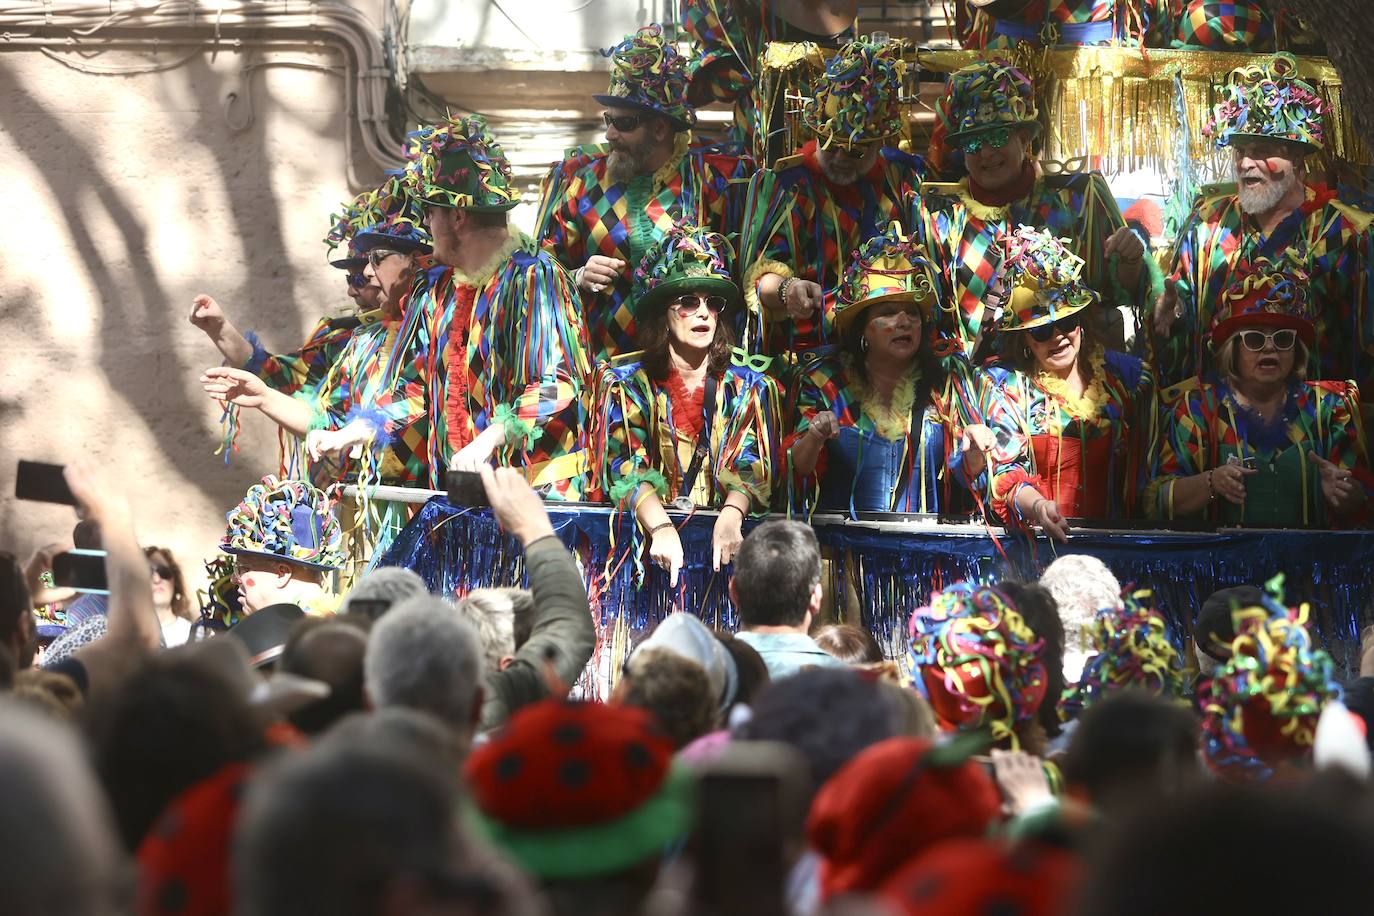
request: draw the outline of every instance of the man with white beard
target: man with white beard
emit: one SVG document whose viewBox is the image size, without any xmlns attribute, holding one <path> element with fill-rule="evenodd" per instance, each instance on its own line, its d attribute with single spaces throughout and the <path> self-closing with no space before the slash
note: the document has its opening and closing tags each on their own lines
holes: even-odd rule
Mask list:
<svg viewBox="0 0 1374 916">
<path fill-rule="evenodd" d="M 751 180 L 740 244 L 740 264 L 744 277 L 744 296 L 752 321 L 761 316 L 762 339 L 748 333 L 746 342 L 771 354 L 805 351 L 836 342 L 831 325 L 838 290 L 852 254 L 865 241 L 883 232 L 892 220 L 904 225 L 905 200 L 920 186 L 924 161 L 895 148 L 904 117 L 897 101 L 905 67 L 900 44 L 859 38 L 846 44 L 828 63 L 802 113 L 802 122 L 815 135 L 792 156 L 777 161 L 772 169 L 761 170 Z"/>
<path fill-rule="evenodd" d="M 677 223 L 687 223 L 729 235 L 738 228 L 745 182 L 753 169 L 752 161 L 711 147 L 692 146 L 693 110 L 687 101 L 687 61 L 664 36 L 660 25 L 651 23 L 625 39 L 611 51 L 611 77 L 608 93 L 593 98 L 605 107 L 606 145 L 579 151 L 553 167 L 542 186 L 536 236 L 574 276 L 584 309 L 594 356 L 601 360 L 634 350 L 634 304 L 629 302 L 634 270 L 649 249 Z"/>
<path fill-rule="evenodd" d="M 1353 380 L 1365 387 L 1374 377 L 1374 317 L 1371 313 L 1371 281 L 1365 273 L 1374 251 L 1371 214 L 1339 200 L 1335 191 L 1311 179 L 1308 158 L 1322 149 L 1324 104 L 1309 84 L 1296 77 L 1297 63 L 1291 55 L 1282 55 L 1232 72 L 1210 128 L 1219 148 L 1230 148 L 1235 184 L 1204 188 L 1174 245 L 1164 292 L 1154 305 L 1155 354 L 1162 383 L 1173 384 L 1211 371 L 1211 355 L 1205 344 L 1215 304 L 1237 266 L 1261 257 L 1289 262 L 1309 275 L 1311 296 L 1317 312 L 1317 347 L 1310 377 L 1327 380 Z"/>
</svg>

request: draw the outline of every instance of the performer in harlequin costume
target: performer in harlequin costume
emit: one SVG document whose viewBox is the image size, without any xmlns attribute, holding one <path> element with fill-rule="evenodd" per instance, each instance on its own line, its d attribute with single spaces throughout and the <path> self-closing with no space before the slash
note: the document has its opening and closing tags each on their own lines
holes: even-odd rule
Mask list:
<svg viewBox="0 0 1374 916">
<path fill-rule="evenodd" d="M 1174 407 L 1165 426 L 1159 475 L 1146 492 L 1145 507 L 1152 518 L 1169 519 L 1201 515 L 1230 524 L 1331 527 L 1361 519 L 1372 484 L 1356 386 L 1349 382 L 1302 380 L 1317 341 L 1307 278 L 1290 266 L 1261 260 L 1230 273 L 1234 283 L 1220 296 L 1210 337 L 1217 374 L 1214 381 L 1194 380 L 1172 389 L 1167 398 Z"/>
<path fill-rule="evenodd" d="M 948 314 L 946 332 L 961 339 L 965 352 L 972 353 L 981 330 L 990 317 L 983 312 L 989 286 L 997 272 L 1002 253 L 997 239 L 1023 223 L 1070 240 L 1070 249 L 1085 262 L 1083 277 L 1087 285 L 1105 295 L 1104 306 L 1143 308 L 1150 281 L 1144 242 L 1125 225 L 1117 204 L 1100 173 L 1043 174 L 1031 157 L 1031 146 L 1039 131 L 1032 84 L 1020 70 L 994 60 L 963 68 L 950 75 L 937 109 L 938 120 L 931 153 L 938 161 L 944 148 L 961 153 L 968 175 L 957 182 L 925 182 L 914 202 L 909 224 L 924 244 L 957 308 Z M 1117 319 L 1104 308 L 1101 321 L 1115 326 Z M 1121 331 L 1112 331 L 1113 341 L 1120 345 Z"/>
<path fill-rule="evenodd" d="M 1172 24 L 1172 0 L 956 0 L 956 31 L 964 49 L 994 48 L 1011 49 L 1022 43 L 1050 48 L 1101 45 L 1154 45 L 1160 43 L 1160 30 Z"/>
<path fill-rule="evenodd" d="M 1164 618 L 1142 602 L 1149 597 L 1148 591 L 1125 595 L 1123 608 L 1102 608 L 1091 623 L 1092 654 L 1085 663 L 1080 679 L 1059 698 L 1059 715 L 1065 722 L 1075 718 L 1085 709 L 1115 691 L 1127 689 L 1144 691 L 1169 698 L 1182 698 L 1185 685 L 1181 660 L 1178 652 L 1170 642 Z"/>
<path fill-rule="evenodd" d="M 863 38 L 847 43 L 827 64 L 825 74 L 803 110 L 803 122 L 816 136 L 791 157 L 778 161 L 773 169 L 760 170 L 750 182 L 740 253 L 745 299 L 752 314 L 762 315 L 762 350 L 770 354 L 808 350 L 835 342 L 832 325 L 838 292 L 852 253 L 866 240 L 883 232 L 891 220 L 901 221 L 905 198 L 919 185 L 924 166 L 920 159 L 889 146 L 901 131 L 903 115 L 897 103 L 905 66 L 898 43 L 879 44 Z"/>
<path fill-rule="evenodd" d="M 430 413 L 425 390 L 426 372 L 421 345 L 422 312 L 407 305 L 418 278 L 422 285 L 432 281 L 419 266 L 418 256 L 431 250 L 428 233 L 422 228 L 420 208 L 400 177 L 389 178 L 362 206 L 366 225 L 353 240 L 369 260 L 363 274 L 381 288 L 381 320 L 365 326 L 353 334 L 320 384 L 293 398 L 267 387 L 259 378 L 239 369 L 211 369 L 204 375 L 205 387 L 212 396 L 244 406 L 256 407 L 290 433 L 307 436 L 306 451 L 312 459 L 344 456 L 356 448 L 362 456 L 358 469 L 364 479 L 402 485 L 436 485 L 429 461 Z"/>
<path fill-rule="evenodd" d="M 992 509 L 1007 525 L 1035 525 L 1061 540 L 1068 531 L 1066 517 L 1121 518 L 1134 513 L 1139 492 L 1149 480 L 1157 447 L 1156 388 L 1150 368 L 1137 358 L 1101 346 L 1087 318 L 1099 296 L 1081 282 L 1082 260 L 1048 232 L 1023 226 L 1004 240 L 1000 270 L 1009 294 L 998 328 L 1004 339 L 1004 360 L 983 371 L 976 410 L 992 433 L 990 497 Z"/>
<path fill-rule="evenodd" d="M 1290 780 L 1310 768 L 1318 718 L 1326 703 L 1340 698 L 1341 691 L 1333 676 L 1333 663 L 1325 651 L 1314 649 L 1307 628 L 1308 606 L 1286 609 L 1268 594 L 1258 606 L 1233 611 L 1237 634 L 1231 645 L 1232 656 L 1200 690 L 1199 699 L 1203 713 L 1204 757 L 1210 769 L 1225 781 L 1245 783 Z"/>
<path fill-rule="evenodd" d="M 1047 674 L 1039 655 L 1041 644 L 1017 610 L 997 588 L 959 582 L 932 596 L 931 605 L 918 609 L 911 617 L 909 659 L 914 684 L 931 705 L 942 728 L 949 731 L 986 729 L 997 744 L 1019 750 L 1029 737 L 1031 753 L 1039 752 L 1035 720 L 1047 690 Z"/>
<path fill-rule="evenodd" d="M 594 474 L 613 503 L 632 508 L 643 531 L 649 536 L 650 557 L 674 578 L 682 563 L 682 544 L 663 507 L 668 503 L 721 509 L 713 534 L 714 566 L 730 562 L 742 539 L 741 524 L 746 514 L 767 509 L 771 493 L 775 451 L 777 393 L 771 380 L 761 372 L 732 362 L 733 333 L 729 313 L 740 308 L 740 293 L 731 276 L 729 244 L 724 237 L 701 228 L 680 225 L 650 250 L 636 272 L 635 298 L 638 322 L 639 359 L 608 367 L 600 381 L 595 412 L 599 425 L 590 448 L 599 463 Z"/>
<path fill-rule="evenodd" d="M 612 49 L 609 93 L 593 97 L 606 108 L 606 147 L 576 154 L 554 167 L 543 182 L 536 234 L 567 270 L 574 271 L 596 357 L 607 358 L 634 349 L 633 269 L 677 221 L 687 222 L 728 235 L 738 229 L 745 180 L 754 169 L 750 160 L 691 143 L 695 114 L 687 100 L 687 62 L 664 37 L 660 24 L 644 26 Z"/>
<path fill-rule="evenodd" d="M 753 0 L 683 0 L 680 21 L 683 31 L 694 40 L 693 51 L 688 67 L 690 101 L 698 107 L 714 101 L 732 104 L 734 112 L 731 138 L 747 150 L 754 142 L 755 131 L 763 129 L 758 123 L 758 101 L 754 93 L 759 56 L 770 42 L 810 42 L 822 48 L 837 49 L 855 37 L 853 25 L 858 6 L 857 0 L 842 0 L 832 3 L 810 4 L 814 25 L 828 29 L 822 33 L 811 30 L 789 21 L 789 11 L 786 3 L 766 2 L 761 4 Z"/>
<path fill-rule="evenodd" d="M 1369 267 L 1374 250 L 1371 214 L 1340 200 L 1334 190 L 1309 181 L 1307 163 L 1323 146 L 1325 104 L 1310 85 L 1296 77 L 1297 61 L 1289 54 L 1279 54 L 1261 63 L 1232 71 L 1224 90 L 1226 100 L 1216 108 L 1211 127 L 1217 146 L 1230 149 L 1237 185 L 1205 188 L 1177 237 L 1168 272 L 1170 282 L 1155 304 L 1156 359 L 1168 384 L 1213 371 L 1205 341 L 1213 322 L 1213 312 L 1238 263 L 1285 259 L 1308 274 L 1319 346 L 1313 354 L 1312 378 L 1353 379 L 1364 387 L 1374 378 L 1374 320 Z"/>
<path fill-rule="evenodd" d="M 507 214 L 519 201 L 506 156 L 480 116 L 448 120 L 412 134 L 407 180 L 422 203 L 434 239 L 435 259 L 444 267 L 422 292 L 417 286 L 414 308 L 424 314 L 426 344 L 423 349 L 433 430 L 430 442 L 430 466 L 438 489 L 444 467 L 472 470 L 485 463 L 522 468 L 531 485 L 551 498 L 576 499 L 581 495 L 586 474 L 584 388 L 590 373 L 589 346 L 578 295 L 570 278 L 553 256 L 508 222 Z"/>
<path fill-rule="evenodd" d="M 961 354 L 935 355 L 948 341 L 936 341 L 934 315 L 939 305 L 939 287 L 930 265 L 914 242 L 900 234 L 900 227 L 892 223 L 883 234 L 866 241 L 854 257 L 838 295 L 833 329 L 840 342 L 839 352 L 803 362 L 802 391 L 798 401 L 801 419 L 789 440 L 790 469 L 799 479 L 806 507 L 823 511 L 908 512 L 948 512 L 953 505 L 952 479 L 963 475 L 962 452 L 957 446 L 963 425 L 954 402 L 973 389 L 971 374 Z"/>
</svg>

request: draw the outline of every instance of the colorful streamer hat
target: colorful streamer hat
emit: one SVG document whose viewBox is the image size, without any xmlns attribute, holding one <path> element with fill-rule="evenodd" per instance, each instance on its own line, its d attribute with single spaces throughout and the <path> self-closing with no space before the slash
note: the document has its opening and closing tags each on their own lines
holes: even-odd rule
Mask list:
<svg viewBox="0 0 1374 916">
<path fill-rule="evenodd" d="M 398 174 L 390 177 L 363 201 L 354 243 L 357 249 L 365 253 L 377 248 L 428 253 L 432 251 L 430 235 L 422 225 L 423 215 L 419 202 L 411 193 L 404 178 Z"/>
<path fill-rule="evenodd" d="M 1214 108 L 1213 116 L 1204 133 L 1214 138 L 1217 149 L 1229 146 L 1237 139 L 1277 139 L 1299 144 L 1309 152 L 1321 149 L 1325 143 L 1323 117 L 1329 107 L 1316 93 L 1312 85 L 1297 78 L 1298 61 L 1292 54 L 1280 53 L 1263 62 L 1233 70 L 1221 90 L 1226 99 Z"/>
<path fill-rule="evenodd" d="M 520 197 L 508 159 L 479 114 L 461 118 L 450 117 L 442 124 L 424 127 L 408 135 L 406 179 L 414 196 L 423 204 L 482 212 L 500 212 L 510 210 L 519 203 Z"/>
<path fill-rule="evenodd" d="M 1003 252 L 1001 275 L 1011 291 L 998 326 L 1004 331 L 1022 331 L 1048 324 L 1078 312 L 1099 300 L 1098 294 L 1083 284 L 1080 277 L 1084 261 L 1067 248 L 1068 240 L 1056 238 L 1049 230 L 1033 228 L 1024 224 L 999 239 Z"/>
<path fill-rule="evenodd" d="M 1097 613 L 1091 625 L 1091 637 L 1094 653 L 1085 663 L 1078 684 L 1066 689 L 1059 703 L 1060 718 L 1066 721 L 1076 717 L 1086 708 L 1114 691 L 1130 688 L 1174 698 L 1183 696 L 1184 682 L 1181 659 L 1169 639 L 1165 619 L 1142 602 L 1151 595 L 1147 590 L 1123 595 L 1124 605 L 1121 609 L 1105 608 Z"/>
<path fill-rule="evenodd" d="M 367 264 L 366 254 L 357 248 L 354 242 L 355 236 L 362 223 L 363 205 L 373 192 L 369 191 L 359 195 L 351 202 L 343 205 L 341 211 L 330 215 L 331 227 L 324 240 L 330 255 L 341 245 L 347 245 L 347 256 L 329 261 L 331 266 L 348 271 L 359 271 Z"/>
<path fill-rule="evenodd" d="M 607 94 L 592 96 L 601 105 L 633 108 L 658 114 L 668 119 L 678 131 L 689 130 L 695 123 L 697 117 L 687 101 L 688 87 L 688 62 L 664 36 L 661 24 L 655 23 L 642 27 L 614 47 L 601 53 L 611 59 L 611 76 Z"/>
<path fill-rule="evenodd" d="M 1270 14 L 1259 3 L 1248 0 L 1190 0 L 1179 18 L 1176 38 L 1170 43 L 1176 49 L 1239 53 L 1273 51 L 1274 25 Z"/>
<path fill-rule="evenodd" d="M 691 781 L 687 771 L 673 767 L 673 748 L 645 710 L 630 707 L 548 700 L 518 710 L 498 736 L 471 752 L 464 773 L 475 807 L 466 812 L 472 828 L 535 877 L 543 879 L 578 878 L 618 872 L 651 858 L 657 859 L 670 844 L 686 835 L 691 825 Z"/>
<path fill-rule="evenodd" d="M 1007 598 L 994 587 L 957 583 L 934 595 L 928 607 L 918 608 L 911 618 L 909 659 L 915 685 L 930 703 L 944 728 L 959 730 L 989 729 L 994 742 L 1010 738 L 1013 747 L 1018 746 L 1015 727 L 1034 719 L 1048 688 L 1047 674 L 1039 655 L 1042 645 Z"/>
<path fill-rule="evenodd" d="M 1213 348 L 1220 347 L 1238 328 L 1255 325 L 1293 329 L 1309 348 L 1315 343 L 1314 314 L 1307 273 L 1285 259 L 1277 262 L 1258 257 L 1255 261 L 1240 265 L 1232 276 L 1230 284 L 1222 294 L 1214 316 L 1211 337 Z"/>
<path fill-rule="evenodd" d="M 1327 701 L 1340 699 L 1341 691 L 1333 676 L 1334 666 L 1326 652 L 1313 648 L 1307 628 L 1308 606 L 1286 609 L 1271 593 L 1257 606 L 1233 610 L 1236 630 L 1231 657 L 1198 692 L 1203 711 L 1204 753 L 1210 768 L 1229 781 L 1257 782 L 1285 776 L 1310 764 L 1318 718 Z"/>
<path fill-rule="evenodd" d="M 228 525 L 220 550 L 233 555 L 260 556 L 281 560 L 318 570 L 338 569 L 345 561 L 341 530 L 330 509 L 329 501 L 323 492 L 301 480 L 279 480 L 273 475 L 250 488 L 242 502 L 227 515 Z"/>
<path fill-rule="evenodd" d="M 733 249 L 726 237 L 707 229 L 688 224 L 675 224 L 664 236 L 650 247 L 634 273 L 633 296 L 636 313 L 647 314 L 652 310 L 665 307 L 673 298 L 686 292 L 694 292 L 725 297 L 729 306 L 739 305 L 741 294 L 733 279 L 730 266 L 734 257 Z"/>
<path fill-rule="evenodd" d="M 847 149 L 888 139 L 900 133 L 905 119 L 898 100 L 906 67 L 902 56 L 903 44 L 899 41 L 876 42 L 869 38 L 859 37 L 845 44 L 827 63 L 824 75 L 817 81 L 815 96 L 806 100 L 802 112 L 802 122 L 817 136 L 821 149 L 836 146 Z"/>
<path fill-rule="evenodd" d="M 1026 128 L 1038 132 L 1039 124 L 1032 81 L 1022 72 L 1004 61 L 993 60 L 958 69 L 949 75 L 943 94 L 936 106 L 936 114 L 947 141 L 956 144 L 962 139 L 993 130 Z"/>
<path fill-rule="evenodd" d="M 899 223 L 891 222 L 883 233 L 864 241 L 854 253 L 839 291 L 833 320 L 837 332 L 843 334 L 868 308 L 877 303 L 890 300 L 913 301 L 919 304 L 926 319 L 938 301 L 938 283 L 933 265 L 922 255 L 923 249 L 920 243 L 902 234 Z"/>
</svg>

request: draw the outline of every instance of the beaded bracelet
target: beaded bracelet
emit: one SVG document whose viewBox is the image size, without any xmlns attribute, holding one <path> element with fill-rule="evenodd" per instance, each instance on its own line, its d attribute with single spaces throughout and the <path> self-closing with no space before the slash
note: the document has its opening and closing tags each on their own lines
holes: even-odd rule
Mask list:
<svg viewBox="0 0 1374 916">
<path fill-rule="evenodd" d="M 1212 475 L 1214 470 L 1210 469 L 1206 473 L 1206 481 L 1208 489 L 1208 496 L 1209 502 L 1214 502 L 1216 499 L 1216 494 L 1213 485 Z"/>
<path fill-rule="evenodd" d="M 724 509 L 734 509 L 740 513 L 742 521 L 746 516 L 745 511 L 736 505 L 729 503 L 725 503 L 719 511 L 723 513 Z"/>
<path fill-rule="evenodd" d="M 782 306 L 786 307 L 786 298 L 787 292 L 790 287 L 795 281 L 797 277 L 787 277 L 782 280 L 777 291 L 780 302 Z"/>
<path fill-rule="evenodd" d="M 660 530 L 667 528 L 673 527 L 673 522 L 670 520 L 655 526 L 647 531 L 647 535 L 651 537 Z"/>
</svg>

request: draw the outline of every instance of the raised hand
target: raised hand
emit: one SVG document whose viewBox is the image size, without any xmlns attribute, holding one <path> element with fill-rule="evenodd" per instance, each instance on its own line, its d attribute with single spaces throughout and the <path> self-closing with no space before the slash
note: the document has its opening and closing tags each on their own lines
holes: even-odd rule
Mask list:
<svg viewBox="0 0 1374 916">
<path fill-rule="evenodd" d="M 1179 298 L 1177 291 L 1177 281 L 1172 278 L 1166 278 L 1164 282 L 1164 290 L 1154 303 L 1154 327 L 1156 334 L 1162 337 L 1167 336 L 1174 321 L 1178 318 Z"/>
<path fill-rule="evenodd" d="M 819 284 L 809 280 L 796 280 L 788 286 L 786 298 L 783 303 L 789 316 L 794 320 L 806 319 L 819 310 L 823 301 L 823 291 Z"/>
<path fill-rule="evenodd" d="M 227 367 L 215 367 L 207 370 L 200 378 L 203 390 L 217 401 L 232 403 L 240 407 L 251 408 L 262 406 L 268 392 L 266 384 L 255 375 L 244 370 Z"/>
<path fill-rule="evenodd" d="M 216 300 L 207 294 L 199 294 L 193 300 L 193 306 L 189 318 L 190 323 L 201 330 L 213 339 L 218 337 L 226 322 L 226 317 Z"/>
<path fill-rule="evenodd" d="M 623 272 L 626 266 L 626 261 L 601 255 L 591 255 L 578 275 L 578 288 L 581 293 L 598 293 L 615 282 Z"/>
</svg>

